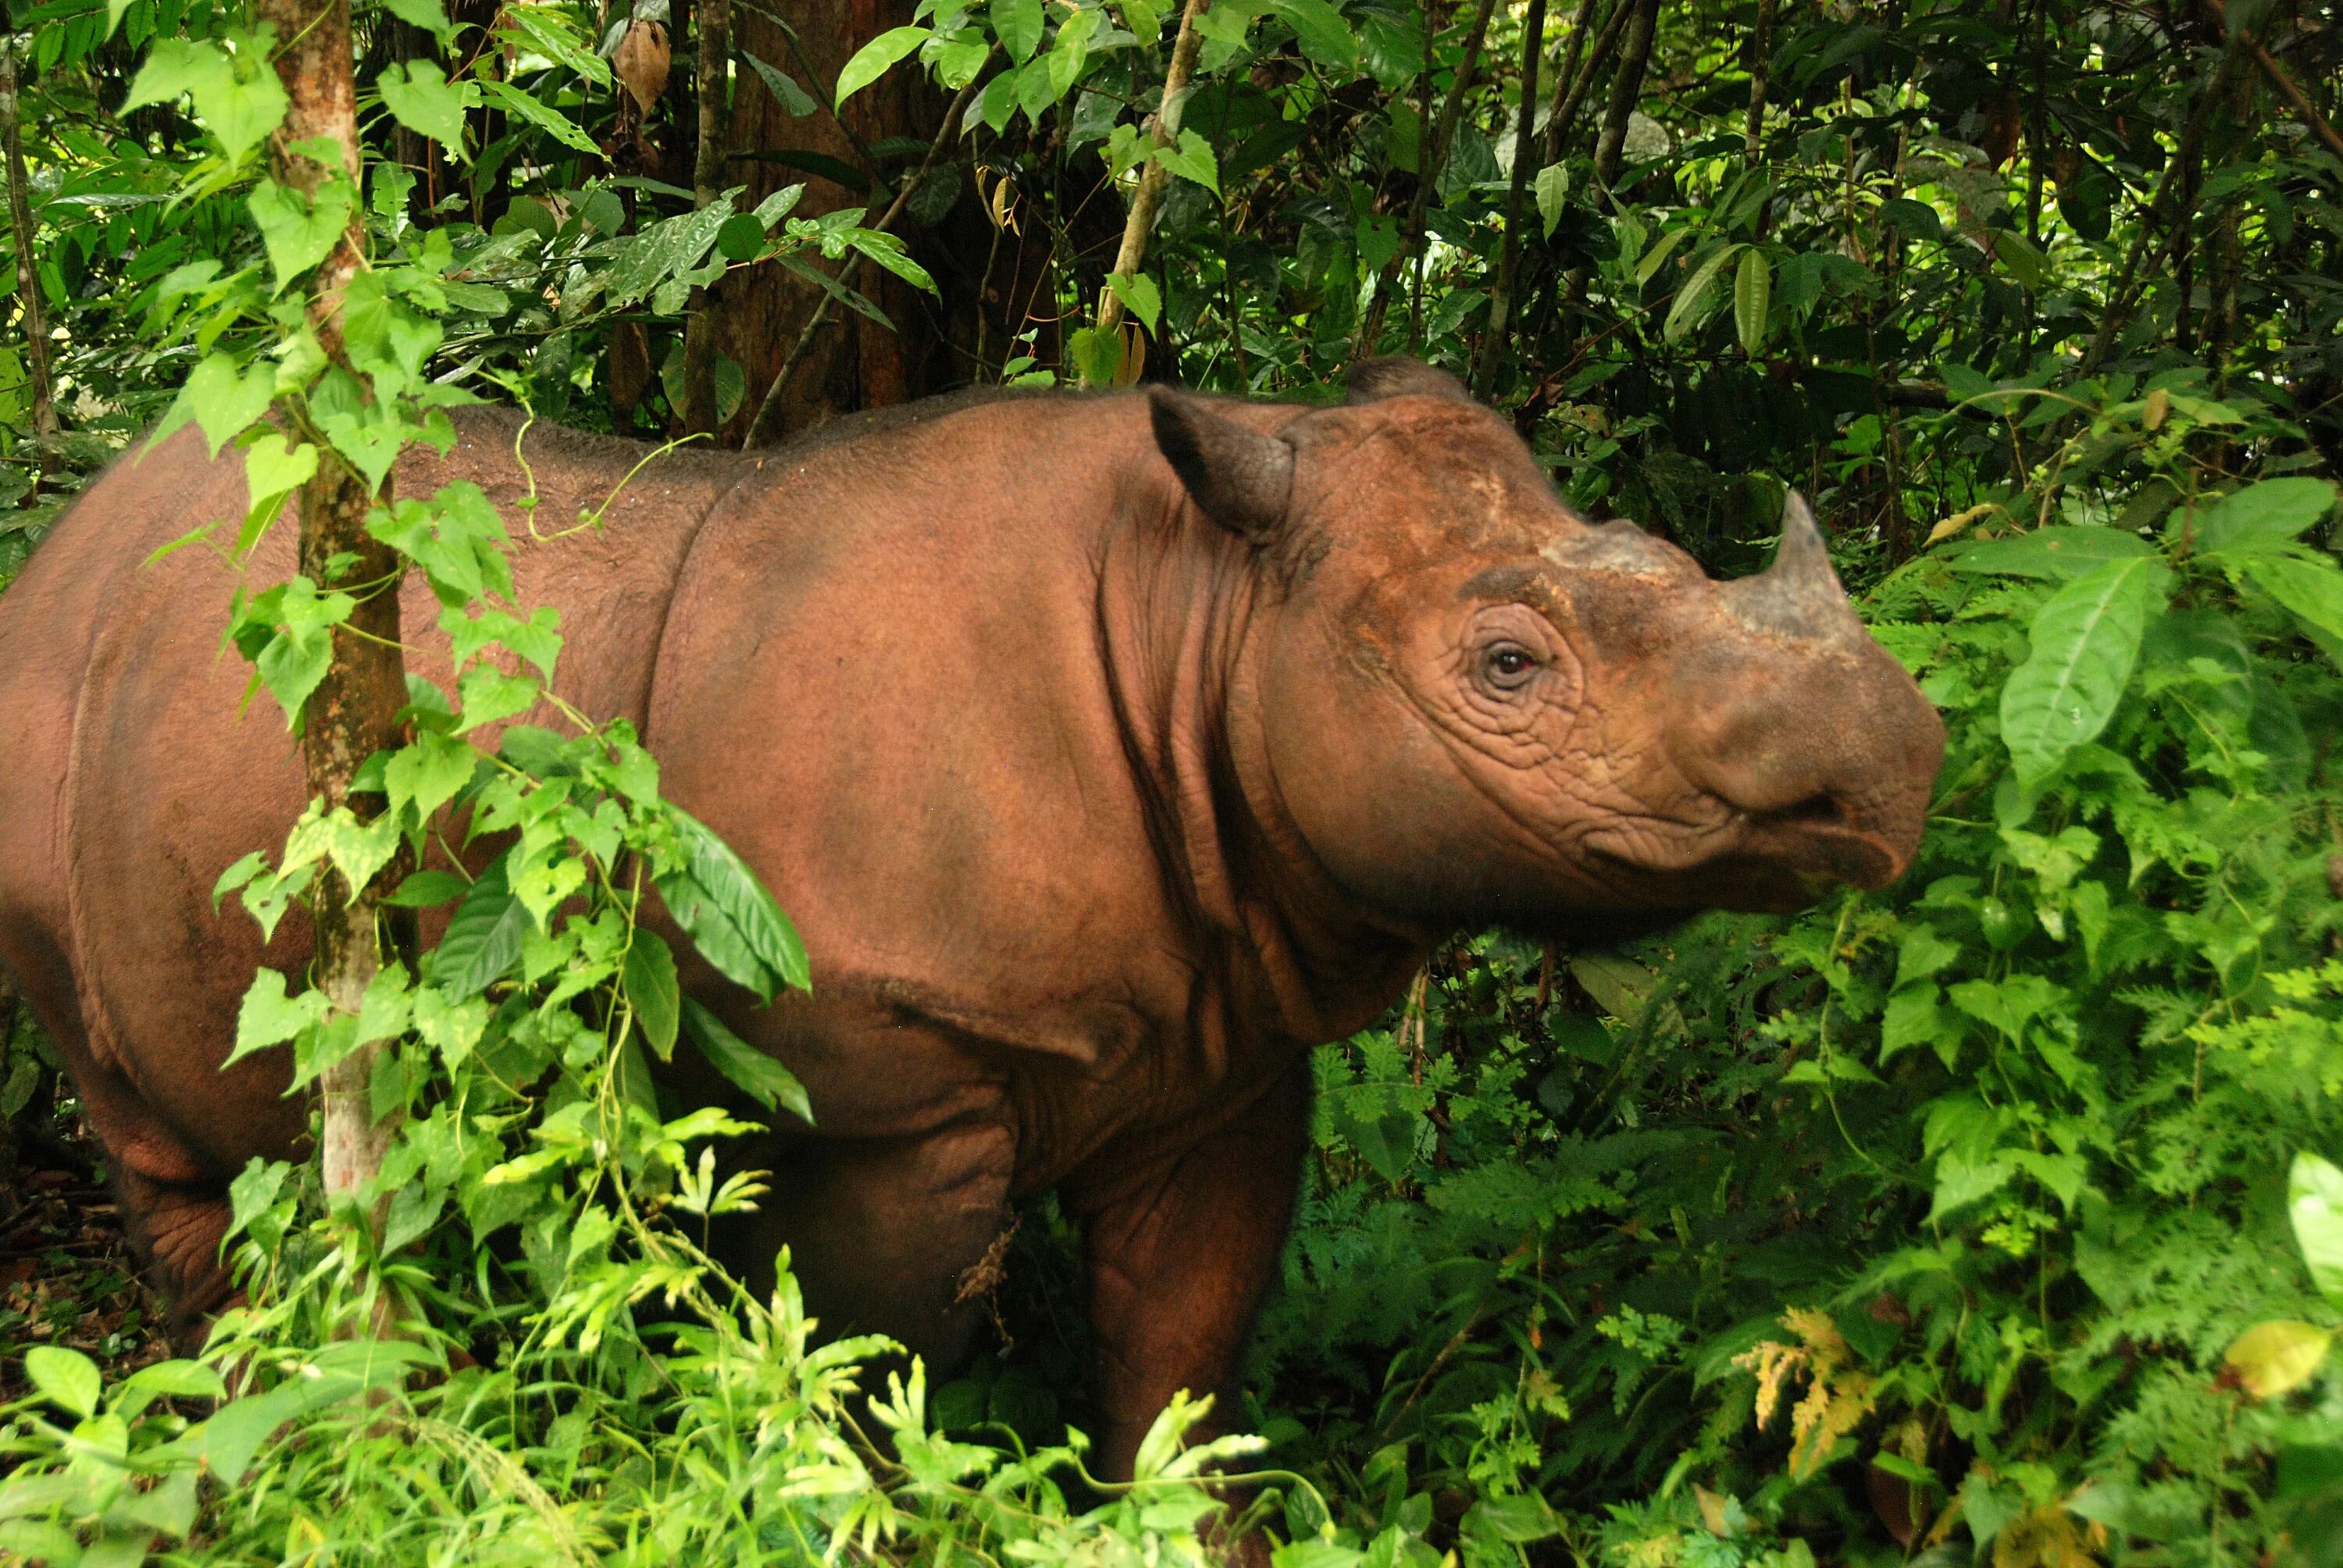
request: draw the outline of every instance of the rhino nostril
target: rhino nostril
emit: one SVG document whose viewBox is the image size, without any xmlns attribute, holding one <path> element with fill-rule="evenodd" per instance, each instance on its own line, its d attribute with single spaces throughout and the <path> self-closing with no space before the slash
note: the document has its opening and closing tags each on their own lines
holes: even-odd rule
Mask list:
<svg viewBox="0 0 2343 1568">
<path fill-rule="evenodd" d="M 1826 792 L 1818 792 L 1787 807 L 1757 813 L 1759 819 L 1770 825 L 1843 828 L 1852 826 L 1851 816 L 1844 802 L 1838 796 Z"/>
</svg>

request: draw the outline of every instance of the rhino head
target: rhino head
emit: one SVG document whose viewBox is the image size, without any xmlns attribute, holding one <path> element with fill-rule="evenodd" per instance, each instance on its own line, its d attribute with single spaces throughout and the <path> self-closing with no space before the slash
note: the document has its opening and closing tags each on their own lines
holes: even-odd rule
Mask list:
<svg viewBox="0 0 2343 1568">
<path fill-rule="evenodd" d="M 1230 407 L 1160 388 L 1151 394 L 1155 440 L 1200 510 L 1252 543 L 1271 588 L 1246 637 L 1253 653 L 1230 703 L 1244 711 L 1279 816 L 1346 900 L 1416 930 L 1493 921 L 1554 935 L 1603 935 L 1701 907 L 1775 911 L 1806 905 L 1834 882 L 1875 887 L 1899 877 L 1914 857 L 1945 741 L 1936 710 L 1853 613 L 1805 501 L 1790 498 L 1776 561 L 1759 576 L 1717 583 L 1686 554 L 1624 521 L 1593 523 L 1567 509 L 1513 430 L 1446 377 L 1412 361 L 1377 360 L 1359 367 L 1346 405 L 1306 413 L 1267 434 Z"/>
</svg>

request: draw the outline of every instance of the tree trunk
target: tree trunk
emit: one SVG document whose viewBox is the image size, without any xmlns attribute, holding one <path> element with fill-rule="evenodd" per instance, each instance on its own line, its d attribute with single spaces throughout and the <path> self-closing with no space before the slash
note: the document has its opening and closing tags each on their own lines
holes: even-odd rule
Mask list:
<svg viewBox="0 0 2343 1568">
<path fill-rule="evenodd" d="M 0 144 L 5 144 L 5 172 L 20 312 L 25 337 L 25 367 L 35 435 L 45 448 L 59 434 L 48 358 L 49 341 L 35 255 L 34 229 L 27 192 L 27 178 L 22 153 L 14 35 L 0 35 Z M 47 468 L 50 456 L 45 449 L 41 461 L 44 473 Z"/>
<path fill-rule="evenodd" d="M 1503 356 L 1508 319 L 1517 286 L 1524 198 L 1532 164 L 1540 61 L 1544 32 L 1545 0 L 1530 0 L 1524 24 L 1521 95 L 1504 231 L 1497 280 L 1491 297 L 1489 318 L 1480 346 L 1479 362 L 1473 379 L 1475 394 L 1486 398 L 1493 387 L 1497 364 Z"/>
<path fill-rule="evenodd" d="M 887 196 L 867 155 L 869 146 L 897 136 L 927 140 L 934 129 L 935 98 L 916 66 L 906 65 L 856 95 L 840 114 L 831 111 L 839 69 L 860 47 L 883 31 L 911 23 L 915 0 L 778 0 L 739 6 L 733 19 L 735 48 L 791 76 L 816 105 L 813 114 L 793 116 L 753 68 L 743 70 L 733 96 L 726 184 L 746 185 L 745 206 L 799 180 L 807 186 L 796 216 L 812 216 L 844 207 L 882 206 Z M 921 295 L 887 273 L 865 281 L 864 291 L 892 322 L 892 331 L 850 311 L 820 329 L 759 435 L 775 439 L 850 411 L 903 401 L 940 387 L 952 372 Z M 717 291 L 711 330 L 745 371 L 748 396 L 723 439 L 737 446 L 805 327 L 829 297 L 820 287 L 776 264 L 731 274 Z M 856 190 L 794 166 L 775 155 L 806 151 L 854 167 L 874 183 Z"/>
<path fill-rule="evenodd" d="M 695 91 L 698 101 L 698 143 L 694 181 L 695 207 L 704 208 L 714 202 L 725 187 L 730 46 L 730 0 L 697 0 L 694 19 L 699 31 Z M 688 433 L 713 433 L 719 422 L 714 372 L 718 320 L 708 289 L 695 289 L 685 337 L 683 421 Z"/>
<path fill-rule="evenodd" d="M 366 534 L 365 518 L 374 499 L 364 479 L 322 446 L 318 471 L 299 493 L 299 567 L 322 586 L 331 580 L 358 596 L 357 609 L 334 634 L 332 665 L 304 709 L 303 750 L 307 789 L 330 809 L 344 806 L 367 815 L 366 798 L 351 798 L 350 780 L 369 754 L 398 745 L 397 713 L 406 701 L 397 595 L 403 563 L 395 553 Z M 277 182 L 307 194 L 337 175 L 355 183 L 360 174 L 348 0 L 256 0 L 256 20 L 273 27 L 281 50 L 275 62 L 290 102 L 285 122 L 271 143 L 271 172 Z M 347 890 L 338 875 L 328 870 L 317 880 L 311 910 L 315 937 L 312 980 L 337 1012 L 356 1013 L 380 965 L 376 888 Z M 359 1189 L 377 1173 L 390 1132 L 370 1114 L 369 1088 L 380 1046 L 360 1048 L 327 1070 L 323 1080 L 322 1178 L 328 1199 Z M 349 226 L 309 284 L 308 319 L 329 359 L 347 368 L 340 317 L 343 293 L 363 261 L 363 223 L 355 211 Z M 292 150 L 320 138 L 337 150 L 338 169 Z M 355 558 L 339 578 L 328 578 L 335 557 Z M 369 1218 L 378 1230 L 383 1207 L 378 1200 Z"/>
<path fill-rule="evenodd" d="M 1613 80 L 1604 125 L 1595 153 L 1595 174 L 1598 183 L 1607 190 L 1615 183 L 1622 161 L 1624 139 L 1632 114 L 1639 100 L 1654 35 L 1658 0 L 1640 0 L 1628 22 L 1617 72 Z"/>
</svg>

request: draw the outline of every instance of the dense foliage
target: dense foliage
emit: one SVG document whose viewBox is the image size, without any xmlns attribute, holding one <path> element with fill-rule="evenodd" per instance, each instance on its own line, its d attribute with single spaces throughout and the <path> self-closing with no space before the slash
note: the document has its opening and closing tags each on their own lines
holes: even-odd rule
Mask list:
<svg viewBox="0 0 2343 1568">
<path fill-rule="evenodd" d="M 1506 408 L 1574 501 L 1634 518 L 1727 573 L 1761 562 L 1787 486 L 1812 494 L 1872 625 L 1945 711 L 1952 741 L 1921 865 L 1901 884 L 1785 920 L 1714 917 L 1621 952 L 1552 952 L 1507 934 L 1460 934 L 1385 1027 L 1326 1050 L 1303 1213 L 1250 1370 L 1282 1568 L 1569 1560 L 1627 1567 L 2327 1563 L 2343 1557 L 2343 819 L 2331 743 L 2343 726 L 2343 584 L 2328 544 L 2343 440 L 2343 178 L 2334 17 L 2313 5 L 1575 4 L 1568 7 L 1224 0 L 1189 16 L 1199 43 L 1176 136 L 1151 134 L 1178 24 L 1155 5 L 934 0 L 893 15 L 834 83 L 741 53 L 730 90 L 794 95 L 805 118 L 911 72 L 962 95 L 965 130 L 867 148 L 864 207 L 830 189 L 691 196 L 626 156 L 695 123 L 681 10 L 391 0 L 360 19 L 373 163 L 361 190 L 377 263 L 362 368 L 429 433 L 429 406 L 473 388 L 572 422 L 684 436 L 688 308 L 759 267 L 814 276 L 867 314 L 857 256 L 977 317 L 960 379 L 1027 383 L 1161 377 L 1222 389 L 1320 397 L 1363 352 L 1419 350 Z M 389 1275 L 419 1334 L 334 1342 L 364 1261 L 297 1170 L 256 1171 L 238 1197 L 255 1307 L 227 1319 L 210 1354 L 114 1381 L 54 1347 L 26 1362 L 0 1547 L 59 1562 L 604 1557 L 1192 1554 L 1208 1501 L 1162 1442 L 1131 1493 L 1083 1483 L 1067 1428 L 1084 1420 L 1063 1226 L 1031 1214 L 1001 1292 L 1003 1352 L 932 1392 L 916 1375 L 859 1407 L 844 1390 L 871 1346 L 810 1351 L 792 1295 L 751 1301 L 698 1257 L 695 1217 L 754 1196 L 709 1175 L 721 1120 L 661 1121 L 640 1060 L 693 1032 L 632 933 L 627 850 L 703 890 L 702 946 L 766 988 L 792 976 L 785 926 L 658 795 L 649 759 L 588 714 L 482 759 L 460 737 L 516 691 L 508 658 L 433 704 L 387 819 L 414 831 L 458 794 L 522 832 L 502 885 L 416 884 L 474 915 L 476 946 L 400 974 L 376 1019 L 407 1063 Z M 222 442 L 310 381 L 277 300 L 331 224 L 253 176 L 269 120 L 248 17 L 209 3 L 55 1 L 15 9 L 35 241 L 61 433 L 39 438 L 25 353 L 0 347 L 0 579 L 92 467 L 178 404 Z M 387 530 L 477 633 L 548 675 L 558 642 L 498 575 L 512 519 L 446 496 Z M 238 640 L 290 703 L 321 620 L 251 584 Z M 252 1035 L 334 1050 L 329 1021 L 264 979 Z M 1139 266 L 1122 271 L 1112 235 L 1149 163 L 1171 176 Z M 53 1087 L 36 1039 L 14 1027 L 0 1110 L 38 1114 Z M 318 832 L 241 885 L 264 916 L 308 864 L 347 869 Z M 747 348 L 713 367 L 729 435 L 768 395 Z M 1033 307 L 990 316 L 1007 264 L 1045 278 Z M 298 442 L 246 448 L 277 495 Z M 662 85 L 637 92 L 655 23 Z"/>
</svg>

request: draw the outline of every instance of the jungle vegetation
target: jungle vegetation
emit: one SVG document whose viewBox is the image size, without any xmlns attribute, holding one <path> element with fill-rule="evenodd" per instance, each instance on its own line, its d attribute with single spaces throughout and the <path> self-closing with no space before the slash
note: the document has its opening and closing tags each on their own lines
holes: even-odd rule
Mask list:
<svg viewBox="0 0 2343 1568">
<path fill-rule="evenodd" d="M 676 996 L 620 859 L 703 895 L 702 951 L 763 992 L 807 979 L 788 923 L 719 844 L 658 798 L 654 759 L 597 715 L 478 754 L 465 730 L 533 703 L 559 651 L 501 566 L 521 519 L 437 506 L 380 538 L 502 648 L 421 715 L 366 833 L 314 830 L 222 883 L 258 920 L 282 919 L 453 801 L 521 836 L 502 888 L 399 887 L 472 916 L 370 1015 L 406 1115 L 385 1167 L 397 1197 L 369 1229 L 314 1168 L 256 1165 L 236 1190 L 249 1298 L 198 1355 L 170 1356 L 135 1284 L 51 1223 L 77 1184 L 72 1093 L 25 1010 L 2 991 L 0 1558 L 69 1563 L 1190 1561 L 1217 1550 L 1207 1462 L 1261 1477 L 1249 1504 L 1284 1568 L 1729 1568 L 2329 1565 L 2343 1557 L 2343 582 L 2331 539 L 2343 447 L 2343 13 L 2308 0 L 357 0 L 355 172 L 283 147 L 282 0 L 12 0 L 0 97 L 10 216 L 0 373 L 0 584 L 92 473 L 161 421 L 242 443 L 256 495 L 281 499 L 336 461 L 367 477 L 467 395 L 590 428 L 751 445 L 952 387 L 1139 382 L 1321 400 L 1365 354 L 1419 353 L 1509 415 L 1574 506 L 1637 520 L 1728 576 L 1764 563 L 1789 487 L 1811 496 L 1868 622 L 1943 709 L 1952 739 L 1920 865 L 1898 885 L 1781 919 L 1720 915 L 1613 950 L 1554 951 L 1505 932 L 1458 932 L 1383 1025 L 1324 1050 L 1302 1214 L 1251 1360 L 1245 1440 L 1180 1454 L 1175 1408 L 1127 1491 L 1085 1480 L 1069 1231 L 1048 1203 L 1025 1215 L 996 1292 L 998 1344 L 968 1371 L 855 1381 L 878 1347 L 812 1339 L 791 1292 L 755 1301 L 697 1251 L 700 1218 L 753 1196 L 712 1176 L 724 1116 L 662 1120 L 641 1060 L 689 1039 L 772 1105 L 797 1091 Z M 316 687 L 343 594 L 301 578 L 222 598 L 222 628 L 288 713 Z M 240 1042 L 294 1044 L 306 1078 L 345 1060 L 324 995 L 260 977 Z M 360 255 L 338 358 L 298 352 L 320 277 Z M 423 1330 L 377 1338 L 366 1292 L 390 1280 Z"/>
</svg>

